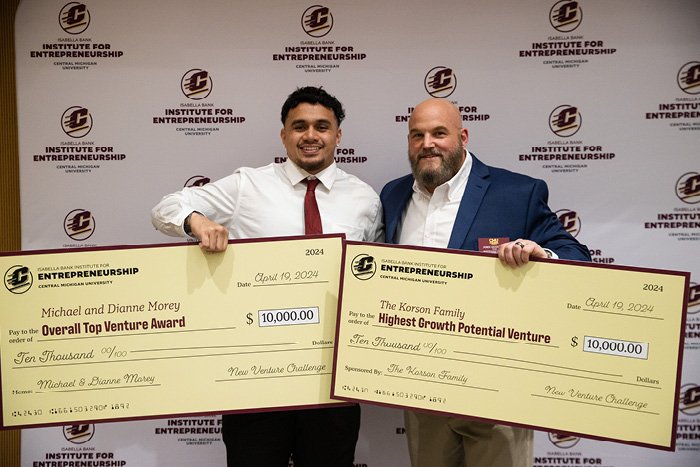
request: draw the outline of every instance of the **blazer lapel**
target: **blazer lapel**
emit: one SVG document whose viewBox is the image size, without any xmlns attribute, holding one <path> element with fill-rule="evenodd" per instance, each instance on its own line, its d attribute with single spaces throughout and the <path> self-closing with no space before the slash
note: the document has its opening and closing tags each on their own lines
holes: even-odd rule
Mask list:
<svg viewBox="0 0 700 467">
<path fill-rule="evenodd" d="M 488 180 L 489 175 L 489 171 L 487 166 L 481 162 L 472 154 L 472 166 L 465 190 L 455 221 L 448 245 L 448 248 L 457 249 L 464 249 L 467 236 L 472 227 L 475 218 L 481 204 L 484 196 L 490 184 Z"/>
<path fill-rule="evenodd" d="M 412 188 L 413 184 L 413 180 L 412 176 L 408 176 L 401 180 L 392 192 L 392 196 L 384 202 L 385 224 L 385 230 L 386 242 L 391 243 L 398 243 L 397 232 L 398 224 L 409 202 L 413 192 Z"/>
</svg>

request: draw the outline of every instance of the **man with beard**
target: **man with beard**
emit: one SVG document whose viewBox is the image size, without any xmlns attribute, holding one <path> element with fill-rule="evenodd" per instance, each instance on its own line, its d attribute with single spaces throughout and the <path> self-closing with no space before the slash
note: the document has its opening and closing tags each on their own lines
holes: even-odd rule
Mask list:
<svg viewBox="0 0 700 467">
<path fill-rule="evenodd" d="M 197 240 L 205 252 L 220 252 L 225 250 L 230 238 L 236 239 L 328 233 L 344 233 L 349 240 L 378 241 L 382 240 L 381 207 L 377 193 L 367 184 L 337 167 L 334 159 L 335 151 L 341 140 L 340 125 L 345 115 L 341 102 L 319 87 L 302 87 L 290 94 L 282 107 L 281 118 L 283 125 L 280 136 L 288 157 L 284 163 L 276 163 L 257 168 L 239 168 L 233 174 L 201 187 L 187 188 L 166 196 L 152 210 L 152 222 L 159 231 L 174 236 L 188 236 Z M 352 467 L 360 422 L 360 407 L 355 404 L 349 406 L 295 410 L 285 410 L 224 415 L 222 429 L 229 467 L 287 467 L 291 453 L 295 467 Z M 320 220 L 315 216 L 305 223 L 306 201 L 313 197 L 308 193 L 315 193 Z"/>
<path fill-rule="evenodd" d="M 390 243 L 481 251 L 489 251 L 492 239 L 498 239 L 498 258 L 509 267 L 522 267 L 532 258 L 556 258 L 590 261 L 588 249 L 575 240 L 561 225 L 556 216 L 547 206 L 548 188 L 544 181 L 486 165 L 467 150 L 468 132 L 462 125 L 460 113 L 454 105 L 443 99 L 429 99 L 416 106 L 409 120 L 408 157 L 413 173 L 387 183 L 380 196 L 384 210 L 385 238 Z M 524 467 L 533 465 L 532 430 L 406 410 L 404 414 L 412 467 Z"/>
</svg>

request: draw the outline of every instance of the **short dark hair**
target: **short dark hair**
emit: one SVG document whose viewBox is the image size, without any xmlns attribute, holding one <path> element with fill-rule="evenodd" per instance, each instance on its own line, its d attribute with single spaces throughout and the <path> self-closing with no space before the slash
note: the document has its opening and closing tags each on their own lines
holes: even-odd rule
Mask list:
<svg viewBox="0 0 700 467">
<path fill-rule="evenodd" d="M 341 103 L 333 96 L 329 94 L 321 87 L 308 86 L 299 88 L 289 95 L 282 107 L 281 114 L 281 120 L 284 126 L 289 112 L 292 109 L 303 103 L 315 104 L 319 104 L 333 111 L 339 127 L 345 116 L 345 112 Z"/>
</svg>

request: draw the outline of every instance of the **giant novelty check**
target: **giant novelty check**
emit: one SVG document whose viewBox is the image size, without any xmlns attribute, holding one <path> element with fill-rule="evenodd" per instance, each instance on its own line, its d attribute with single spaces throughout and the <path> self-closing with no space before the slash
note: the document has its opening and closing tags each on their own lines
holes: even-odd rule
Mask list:
<svg viewBox="0 0 700 467">
<path fill-rule="evenodd" d="M 561 261 L 536 261 L 517 269 L 505 268 L 493 255 L 347 242 L 334 365 L 333 396 L 341 399 L 455 415 L 670 450 L 674 448 L 688 273 L 627 268 Z"/>
<path fill-rule="evenodd" d="M 0 270 L 4 275 L 4 287 L 0 287 L 0 356 L 2 395 L 2 423 L 3 427 L 34 426 L 72 422 L 288 408 L 336 403 L 329 398 L 343 239 L 341 235 L 314 237 L 231 242 L 225 253 L 204 254 L 196 244 L 0 255 Z"/>
</svg>

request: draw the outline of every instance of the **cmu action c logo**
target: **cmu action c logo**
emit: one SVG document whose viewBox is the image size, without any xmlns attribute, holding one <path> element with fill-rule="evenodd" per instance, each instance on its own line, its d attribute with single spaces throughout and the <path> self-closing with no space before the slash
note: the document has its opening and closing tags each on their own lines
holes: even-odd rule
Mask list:
<svg viewBox="0 0 700 467">
<path fill-rule="evenodd" d="M 213 84 L 210 75 L 206 70 L 196 69 L 191 69 L 182 76 L 181 83 L 181 90 L 186 97 L 193 100 L 200 100 L 208 97 L 212 90 Z"/>
<path fill-rule="evenodd" d="M 373 257 L 365 254 L 360 254 L 355 257 L 352 262 L 352 272 L 355 277 L 360 280 L 367 280 L 373 277 L 376 271 L 376 264 Z"/>
<path fill-rule="evenodd" d="M 315 5 L 306 9 L 302 15 L 301 21 L 302 27 L 306 34 L 312 37 L 318 38 L 327 35 L 331 30 L 333 26 L 333 17 L 328 7 L 326 7 L 319 5 Z"/>
<path fill-rule="evenodd" d="M 184 186 L 187 187 L 198 187 L 203 186 L 211 182 L 210 178 L 201 175 L 197 175 L 191 177 L 186 181 Z"/>
<path fill-rule="evenodd" d="M 432 69 L 427 73 L 424 79 L 424 85 L 427 93 L 433 97 L 440 98 L 444 98 L 449 96 L 456 90 L 457 80 L 456 76 L 451 68 L 440 66 Z"/>
<path fill-rule="evenodd" d="M 95 428 L 93 424 L 80 424 L 78 425 L 68 425 L 63 427 L 63 431 L 65 439 L 70 442 L 74 444 L 82 444 L 90 440 L 93 436 L 95 432 Z"/>
<path fill-rule="evenodd" d="M 700 62 L 695 61 L 695 62 L 686 63 L 679 71 L 677 79 L 678 84 L 681 90 L 689 94 L 700 94 Z"/>
<path fill-rule="evenodd" d="M 63 114 L 61 118 L 61 123 L 64 133 L 73 138 L 81 138 L 87 135 L 91 131 L 93 123 L 91 114 L 87 108 L 78 106 L 74 106 L 67 109 Z"/>
<path fill-rule="evenodd" d="M 695 204 L 700 203 L 700 174 L 695 172 L 688 172 L 680 177 L 676 183 L 676 196 L 683 202 L 689 204 Z"/>
<path fill-rule="evenodd" d="M 700 312 L 700 284 L 698 284 L 691 282 L 689 287 L 688 310 L 688 314 L 695 314 Z"/>
<path fill-rule="evenodd" d="M 559 137 L 570 137 L 577 133 L 581 126 L 582 119 L 577 107 L 568 105 L 562 105 L 554 109 L 550 114 L 549 121 L 550 130 Z"/>
<path fill-rule="evenodd" d="M 76 209 L 68 213 L 64 220 L 64 231 L 72 240 L 81 241 L 88 239 L 94 232 L 95 228 L 95 222 L 90 211 L 80 209 Z"/>
<path fill-rule="evenodd" d="M 8 269 L 5 274 L 4 281 L 7 290 L 15 294 L 21 294 L 29 290 L 33 283 L 33 277 L 28 267 L 20 265 L 15 265 Z"/>
<path fill-rule="evenodd" d="M 555 30 L 565 33 L 575 30 L 581 23 L 582 19 L 582 11 L 577 1 L 562 0 L 554 4 L 550 11 L 550 23 Z"/>
<path fill-rule="evenodd" d="M 90 23 L 90 15 L 89 11 L 85 5 L 77 2 L 72 2 L 65 5 L 61 10 L 59 14 L 59 23 L 64 32 L 74 35 L 83 33 L 88 27 Z"/>
<path fill-rule="evenodd" d="M 679 398 L 679 410 L 686 415 L 692 416 L 700 414 L 700 386 L 693 384 L 686 384 L 681 387 Z"/>
<path fill-rule="evenodd" d="M 550 432 L 548 435 L 550 442 L 559 448 L 566 449 L 570 448 L 577 444 L 580 438 L 570 435 Z"/>
<path fill-rule="evenodd" d="M 580 233 L 581 227 L 581 223 L 577 213 L 575 211 L 565 210 L 559 210 L 555 212 L 561 224 L 568 233 L 575 237 Z"/>
</svg>

